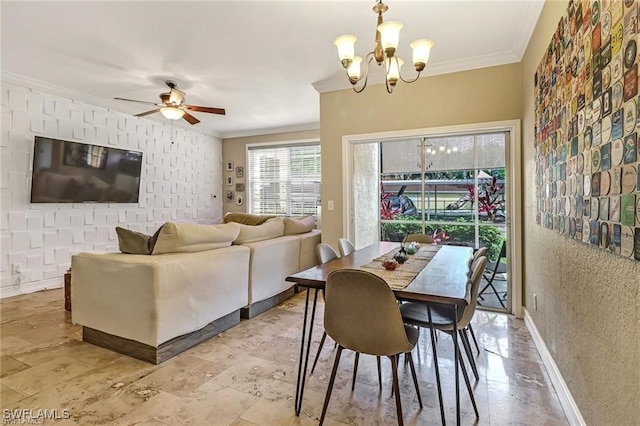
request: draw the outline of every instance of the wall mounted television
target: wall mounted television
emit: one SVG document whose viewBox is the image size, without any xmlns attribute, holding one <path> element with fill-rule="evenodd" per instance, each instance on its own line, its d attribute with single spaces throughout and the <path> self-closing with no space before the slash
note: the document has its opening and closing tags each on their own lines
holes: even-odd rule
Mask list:
<svg viewBox="0 0 640 426">
<path fill-rule="evenodd" d="M 140 179 L 142 163 L 142 152 L 35 136 L 31 197 L 31 203 L 80 203 L 84 202 L 107 203 L 137 203 L 139 198 Z"/>
</svg>

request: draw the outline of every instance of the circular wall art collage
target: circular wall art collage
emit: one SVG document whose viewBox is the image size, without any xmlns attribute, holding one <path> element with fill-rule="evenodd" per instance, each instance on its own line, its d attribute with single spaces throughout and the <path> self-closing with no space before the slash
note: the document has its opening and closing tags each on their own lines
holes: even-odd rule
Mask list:
<svg viewBox="0 0 640 426">
<path fill-rule="evenodd" d="M 639 7 L 636 0 L 569 1 L 567 12 L 560 21 L 535 75 L 535 143 L 537 222 L 546 228 L 623 256 L 640 260 L 640 142 L 640 97 L 638 93 L 638 68 L 640 52 Z"/>
</svg>

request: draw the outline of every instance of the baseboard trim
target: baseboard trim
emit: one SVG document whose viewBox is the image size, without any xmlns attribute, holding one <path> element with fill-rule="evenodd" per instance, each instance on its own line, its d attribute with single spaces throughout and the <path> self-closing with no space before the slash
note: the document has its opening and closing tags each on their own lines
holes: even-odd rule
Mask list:
<svg viewBox="0 0 640 426">
<path fill-rule="evenodd" d="M 555 362 L 536 326 L 531 316 L 526 308 L 523 308 L 524 314 L 524 322 L 532 337 L 535 345 L 539 353 L 543 363 L 548 373 L 553 386 L 558 396 L 561 405 L 568 420 L 570 425 L 581 426 L 586 426 L 586 423 L 580 412 L 578 407 Z"/>
<path fill-rule="evenodd" d="M 15 285 L 3 287 L 0 287 L 0 299 L 22 295 L 40 291 L 48 290 L 63 287 L 63 282 L 62 277 L 56 277 L 56 278 L 22 284 L 19 286 Z M 64 297 L 60 300 L 64 301 Z"/>
</svg>

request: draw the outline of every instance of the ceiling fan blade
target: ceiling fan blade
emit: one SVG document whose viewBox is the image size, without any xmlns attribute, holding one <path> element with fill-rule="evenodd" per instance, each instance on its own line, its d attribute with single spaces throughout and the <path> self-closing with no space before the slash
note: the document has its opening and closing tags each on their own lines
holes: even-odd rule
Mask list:
<svg viewBox="0 0 640 426">
<path fill-rule="evenodd" d="M 145 112 L 133 115 L 139 117 L 140 117 L 152 114 L 160 111 L 160 108 L 159 108 Z"/>
<path fill-rule="evenodd" d="M 194 111 L 209 113 L 224 115 L 226 114 L 225 109 L 221 108 L 206 107 L 189 105 L 182 105 L 182 107 L 189 110 Z"/>
<path fill-rule="evenodd" d="M 123 98 L 116 97 L 113 99 L 124 101 L 134 102 L 152 105 L 159 106 L 160 106 L 160 104 L 153 102 L 136 100 Z"/>
<path fill-rule="evenodd" d="M 172 87 L 169 94 L 169 103 L 176 105 L 180 105 L 186 94 L 185 92 L 179 90 L 174 87 Z"/>
<path fill-rule="evenodd" d="M 191 124 L 193 125 L 198 123 L 201 121 L 197 119 L 197 118 L 185 111 L 184 110 L 184 114 L 182 118 L 183 118 Z"/>
</svg>

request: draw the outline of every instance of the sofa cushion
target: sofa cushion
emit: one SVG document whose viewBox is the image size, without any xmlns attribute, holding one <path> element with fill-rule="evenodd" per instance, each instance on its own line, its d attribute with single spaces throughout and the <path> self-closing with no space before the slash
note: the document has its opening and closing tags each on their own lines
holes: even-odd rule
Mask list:
<svg viewBox="0 0 640 426">
<path fill-rule="evenodd" d="M 284 235 L 284 223 L 282 219 L 277 217 L 267 220 L 264 224 L 254 226 L 250 225 L 236 224 L 241 229 L 238 236 L 233 243 L 236 244 L 241 244 L 266 240 L 268 239 L 280 237 Z"/>
<path fill-rule="evenodd" d="M 284 218 L 284 235 L 295 235 L 303 233 L 310 232 L 315 226 L 315 219 L 311 216 L 298 219 L 292 218 Z"/>
<path fill-rule="evenodd" d="M 225 223 L 234 222 L 246 225 L 260 225 L 264 223 L 269 219 L 277 217 L 274 215 L 262 215 L 252 214 L 240 212 L 229 212 L 224 216 L 223 221 Z"/>
<path fill-rule="evenodd" d="M 151 236 L 145 234 L 120 227 L 115 228 L 118 238 L 119 248 L 122 253 L 133 254 L 142 254 L 146 255 L 150 254 L 149 243 Z"/>
<path fill-rule="evenodd" d="M 230 246 L 234 240 L 238 237 L 239 231 L 238 224 L 233 223 L 213 225 L 203 225 L 191 223 L 177 223 L 167 222 L 161 228 L 158 233 L 156 241 L 151 254 L 157 254 L 183 252 L 197 252 Z"/>
</svg>

